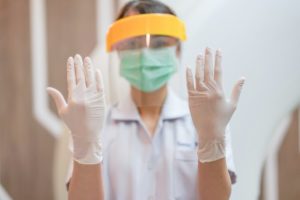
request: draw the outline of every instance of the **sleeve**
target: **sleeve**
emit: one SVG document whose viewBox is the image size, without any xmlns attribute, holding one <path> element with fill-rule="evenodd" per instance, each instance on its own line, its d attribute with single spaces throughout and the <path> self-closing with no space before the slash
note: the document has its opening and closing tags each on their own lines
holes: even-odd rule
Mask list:
<svg viewBox="0 0 300 200">
<path fill-rule="evenodd" d="M 231 183 L 234 184 L 236 183 L 236 179 L 237 179 L 235 166 L 234 161 L 232 149 L 231 136 L 230 126 L 228 125 L 226 129 L 226 161 L 229 173 L 231 179 Z"/>
</svg>

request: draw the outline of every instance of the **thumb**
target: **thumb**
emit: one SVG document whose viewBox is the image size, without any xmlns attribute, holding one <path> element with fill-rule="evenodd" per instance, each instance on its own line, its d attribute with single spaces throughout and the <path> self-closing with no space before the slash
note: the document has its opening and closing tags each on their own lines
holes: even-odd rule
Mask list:
<svg viewBox="0 0 300 200">
<path fill-rule="evenodd" d="M 245 82 L 245 77 L 241 77 L 237 82 L 234 87 L 231 95 L 231 100 L 232 104 L 236 107 L 238 103 L 241 91 L 242 91 L 243 86 Z"/>
<path fill-rule="evenodd" d="M 60 110 L 67 106 L 67 104 L 62 94 L 56 89 L 51 87 L 47 87 L 47 89 L 46 89 L 48 93 L 53 99 L 55 101 L 56 107 L 58 111 L 59 113 L 60 111 Z"/>
</svg>

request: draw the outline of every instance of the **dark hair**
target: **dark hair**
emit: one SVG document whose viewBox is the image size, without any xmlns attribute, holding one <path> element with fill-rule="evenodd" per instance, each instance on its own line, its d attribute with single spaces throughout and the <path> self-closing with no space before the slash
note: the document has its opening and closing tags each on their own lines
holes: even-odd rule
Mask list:
<svg viewBox="0 0 300 200">
<path fill-rule="evenodd" d="M 129 1 L 128 3 L 124 5 L 119 14 L 117 18 L 117 20 L 118 20 L 128 16 L 126 15 L 130 12 L 128 11 L 135 11 L 139 13 L 140 14 L 155 13 L 159 13 L 170 14 L 176 16 L 175 12 L 168 6 L 161 2 L 157 0 L 132 0 L 134 1 Z"/>
</svg>

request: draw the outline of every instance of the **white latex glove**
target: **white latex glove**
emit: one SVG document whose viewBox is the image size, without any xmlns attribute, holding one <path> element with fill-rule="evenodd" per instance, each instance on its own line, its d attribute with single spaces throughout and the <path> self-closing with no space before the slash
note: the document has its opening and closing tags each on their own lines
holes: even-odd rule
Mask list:
<svg viewBox="0 0 300 200">
<path fill-rule="evenodd" d="M 205 53 L 205 59 L 201 54 L 197 58 L 196 62 L 195 85 L 191 69 L 187 68 L 187 82 L 189 101 L 189 106 L 193 122 L 199 137 L 198 156 L 199 162 L 211 162 L 225 157 L 225 130 L 237 106 L 242 87 L 246 79 L 242 77 L 234 86 L 230 100 L 226 99 L 223 91 L 222 82 L 221 61 L 222 57 L 220 49 L 216 51 L 214 68 L 213 65 L 213 55 L 211 49 L 206 48 Z"/>
<path fill-rule="evenodd" d="M 56 89 L 49 87 L 47 88 L 47 92 L 51 95 L 55 102 L 59 114 L 62 119 L 70 130 L 72 136 L 74 149 L 73 156 L 74 160 L 82 164 L 96 164 L 102 162 L 102 151 L 100 137 L 100 133 L 102 128 L 105 115 L 105 104 L 102 80 L 100 71 L 94 72 L 94 68 L 91 60 L 88 56 L 84 60 L 84 65 L 80 55 L 76 55 L 74 59 L 70 56 L 67 62 L 67 73 L 68 95 L 68 101 L 66 102 L 62 94 Z"/>
</svg>

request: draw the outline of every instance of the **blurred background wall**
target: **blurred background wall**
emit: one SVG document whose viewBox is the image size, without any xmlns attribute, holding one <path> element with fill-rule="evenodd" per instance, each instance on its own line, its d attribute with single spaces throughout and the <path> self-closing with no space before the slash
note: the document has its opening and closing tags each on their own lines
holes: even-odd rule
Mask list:
<svg viewBox="0 0 300 200">
<path fill-rule="evenodd" d="M 271 200 L 300 200 L 300 177 L 299 128 L 300 72 L 299 60 L 300 52 L 300 2 L 296 0 L 251 0 L 175 0 L 171 1 L 163 0 L 174 9 L 187 25 L 188 39 L 183 45 L 182 68 L 179 72 L 183 73 L 185 65 L 194 66 L 195 56 L 207 46 L 214 48 L 220 47 L 224 53 L 224 80 L 225 88 L 228 94 L 234 82 L 243 74 L 247 79 L 238 109 L 231 123 L 234 154 L 239 182 L 233 187 L 232 200 L 266 199 Z M 104 49 L 105 34 L 108 27 L 115 17 L 118 9 L 127 1 L 119 0 L 72 0 L 0 0 L 0 184 L 0 199 L 42 200 L 66 199 L 65 180 L 71 153 L 67 149 L 68 135 L 60 121 L 56 116 L 56 112 L 45 91 L 45 87 L 50 85 L 59 89 L 66 95 L 65 64 L 67 57 L 75 54 L 90 55 L 104 74 L 107 91 L 111 93 L 117 86 L 109 75 L 109 61 Z M 185 88 L 177 86 L 178 92 L 185 96 Z"/>
</svg>

